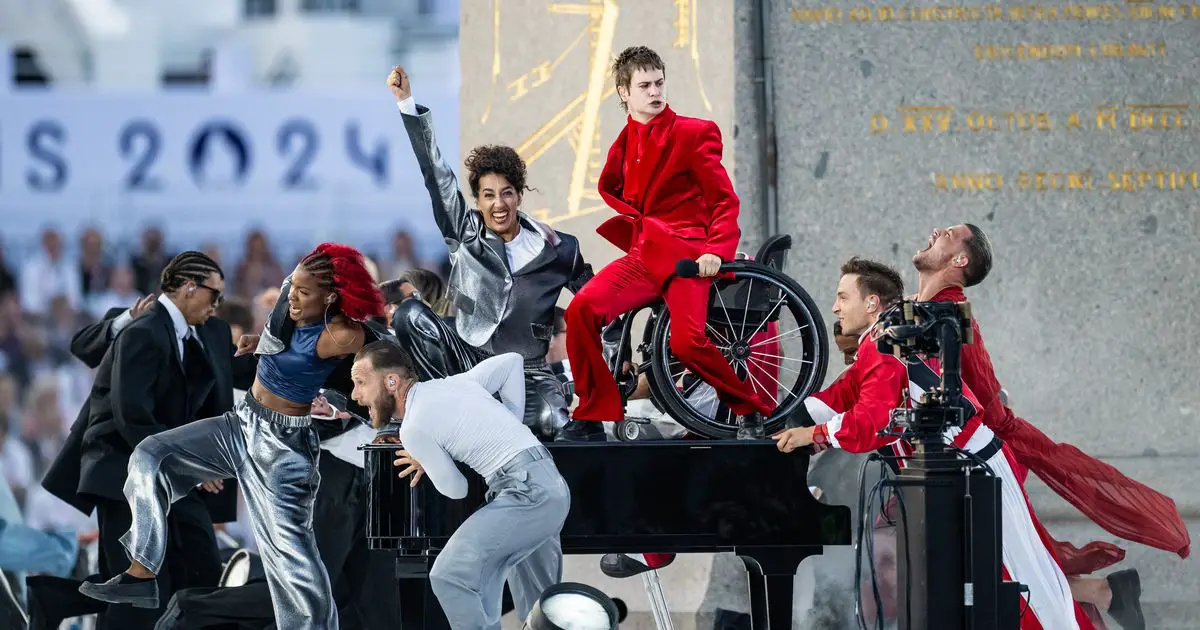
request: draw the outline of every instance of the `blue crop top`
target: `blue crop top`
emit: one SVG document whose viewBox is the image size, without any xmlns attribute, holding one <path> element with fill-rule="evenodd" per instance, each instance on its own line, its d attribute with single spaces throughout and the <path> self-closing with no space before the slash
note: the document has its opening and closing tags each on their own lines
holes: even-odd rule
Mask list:
<svg viewBox="0 0 1200 630">
<path fill-rule="evenodd" d="M 277 354 L 259 356 L 257 378 L 266 389 L 286 400 L 307 405 L 316 397 L 332 371 L 341 361 L 340 357 L 323 359 L 318 356 L 316 347 L 319 338 L 325 327 L 323 323 L 295 328 L 287 348 Z"/>
</svg>

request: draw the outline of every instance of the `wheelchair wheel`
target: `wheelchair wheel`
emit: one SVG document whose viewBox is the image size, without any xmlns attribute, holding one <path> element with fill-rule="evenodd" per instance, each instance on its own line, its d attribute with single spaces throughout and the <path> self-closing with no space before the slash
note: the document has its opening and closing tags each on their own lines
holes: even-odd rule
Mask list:
<svg viewBox="0 0 1200 630">
<path fill-rule="evenodd" d="M 775 408 L 764 425 L 767 436 L 783 428 L 789 414 L 823 383 L 828 363 L 828 340 L 824 323 L 813 300 L 797 282 L 776 269 L 753 262 L 735 262 L 722 265 L 722 271 L 733 275 L 714 281 L 708 309 L 707 335 L 740 377 L 747 381 L 759 396 Z M 658 406 L 691 432 L 712 439 L 728 439 L 736 436 L 736 417 L 717 401 L 712 388 L 685 369 L 670 350 L 670 313 L 665 308 L 654 323 L 650 349 L 650 381 L 652 396 Z"/>
</svg>

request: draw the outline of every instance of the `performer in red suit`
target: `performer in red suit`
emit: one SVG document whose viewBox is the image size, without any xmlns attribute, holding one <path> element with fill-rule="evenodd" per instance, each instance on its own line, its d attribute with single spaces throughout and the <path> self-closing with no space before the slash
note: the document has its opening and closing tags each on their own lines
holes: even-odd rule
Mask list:
<svg viewBox="0 0 1200 630">
<path fill-rule="evenodd" d="M 721 133 L 714 122 L 675 115 L 666 102 L 664 65 L 658 54 L 646 47 L 629 47 L 613 63 L 617 92 L 630 117 L 612 146 L 599 181 L 600 195 L 619 214 L 602 224 L 596 231 L 627 254 L 604 267 L 572 300 L 566 312 L 568 354 L 580 403 L 560 436 L 570 440 L 605 440 L 601 421 L 622 421 L 623 407 L 618 389 L 603 357 L 600 330 L 614 318 L 663 296 L 671 315 L 670 343 L 672 352 L 690 370 L 716 389 L 721 400 L 740 417 L 743 437 L 762 437 L 759 415 L 772 411 L 736 373 L 706 334 L 706 311 L 711 281 L 723 261 L 732 260 L 741 234 L 738 224 L 739 201 L 721 161 L 722 149 Z M 700 278 L 673 277 L 678 260 L 696 260 Z"/>
<path fill-rule="evenodd" d="M 784 453 L 811 444 L 818 450 L 838 448 L 862 454 L 890 444 L 899 455 L 911 454 L 910 445 L 877 435 L 890 423 L 890 411 L 902 403 L 906 386 L 912 400 L 936 385 L 939 379 L 937 361 L 907 365 L 894 357 L 880 354 L 870 333 L 880 312 L 902 295 L 902 282 L 898 273 L 885 265 L 855 258 L 843 265 L 834 310 L 844 334 L 859 334 L 860 343 L 855 362 L 828 388 L 806 399 L 802 413 L 809 414 L 816 425 L 785 430 L 773 436 Z M 1081 608 L 1073 601 L 1070 586 L 1049 545 L 1050 539 L 1034 514 L 1013 469 L 1017 466 L 1008 447 L 1000 442 L 982 420 L 982 406 L 964 382 L 963 395 L 968 420 L 963 428 L 951 428 L 945 435 L 947 441 L 984 459 L 1001 481 L 1001 504 L 1003 575 L 1030 588 L 1021 608 L 1029 607 L 1021 619 L 1022 630 L 1095 628 Z"/>
<path fill-rule="evenodd" d="M 962 348 L 962 379 L 976 393 L 985 410 L 985 422 L 1012 449 L 1021 470 L 1017 471 L 1022 480 L 1029 470 L 1103 529 L 1124 539 L 1178 554 L 1185 559 L 1190 553 L 1190 536 L 1173 500 L 1069 444 L 1056 443 L 1029 422 L 1014 415 L 1000 397 L 1001 389 L 977 322 L 973 321 L 974 343 Z M 986 278 L 992 265 L 992 246 L 983 231 L 970 223 L 934 230 L 926 247 L 912 258 L 919 275 L 919 300 L 965 302 L 964 287 L 976 286 Z M 1135 570 L 1119 571 L 1102 580 L 1077 578 L 1122 561 L 1125 551 L 1109 543 L 1094 540 L 1080 549 L 1066 542 L 1052 541 L 1078 599 L 1108 610 L 1124 629 L 1145 628 L 1140 603 L 1140 581 Z"/>
</svg>

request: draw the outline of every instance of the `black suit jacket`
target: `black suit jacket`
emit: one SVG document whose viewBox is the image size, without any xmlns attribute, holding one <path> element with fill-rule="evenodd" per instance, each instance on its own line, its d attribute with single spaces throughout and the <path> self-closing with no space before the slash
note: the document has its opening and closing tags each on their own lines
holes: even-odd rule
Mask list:
<svg viewBox="0 0 1200 630">
<path fill-rule="evenodd" d="M 210 391 L 195 417 L 187 417 L 188 391 L 170 313 L 161 304 L 153 303 L 147 312 L 128 325 L 114 340 L 110 339 L 112 321 L 124 311 L 120 309 L 109 310 L 104 321 L 81 330 L 72 340 L 71 349 L 85 364 L 94 365 L 97 356 L 101 356 L 90 396 L 70 432 L 66 444 L 42 481 L 44 488 L 86 514 L 91 514 L 97 497 L 124 501 L 123 489 L 129 457 L 137 443 L 148 436 L 202 418 L 220 415 L 232 409 L 234 380 L 232 362 L 233 343 L 228 323 L 214 317 L 196 329 L 214 378 Z M 236 521 L 236 483 L 226 483 L 224 491 L 216 495 L 203 494 L 215 522 Z"/>
</svg>

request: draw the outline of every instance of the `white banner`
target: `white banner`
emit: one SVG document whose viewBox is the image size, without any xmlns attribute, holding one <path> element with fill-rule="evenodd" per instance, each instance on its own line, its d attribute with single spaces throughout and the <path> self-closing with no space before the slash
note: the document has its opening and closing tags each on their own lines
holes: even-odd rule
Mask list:
<svg viewBox="0 0 1200 630">
<path fill-rule="evenodd" d="M 179 92 L 138 95 L 111 95 L 64 91 L 29 91 L 0 96 L 0 213 L 6 238 L 31 236 L 48 222 L 72 233 L 79 224 L 100 223 L 107 230 L 129 235 L 147 221 L 160 223 L 177 237 L 222 238 L 255 223 L 296 238 L 364 238 L 403 225 L 422 236 L 437 238 L 429 212 L 429 202 L 399 114 L 389 93 L 380 90 L 354 95 L 307 94 L 287 91 L 225 95 Z M 421 103 L 433 109 L 441 147 L 449 159 L 458 164 L 458 95 L 422 95 Z"/>
</svg>

